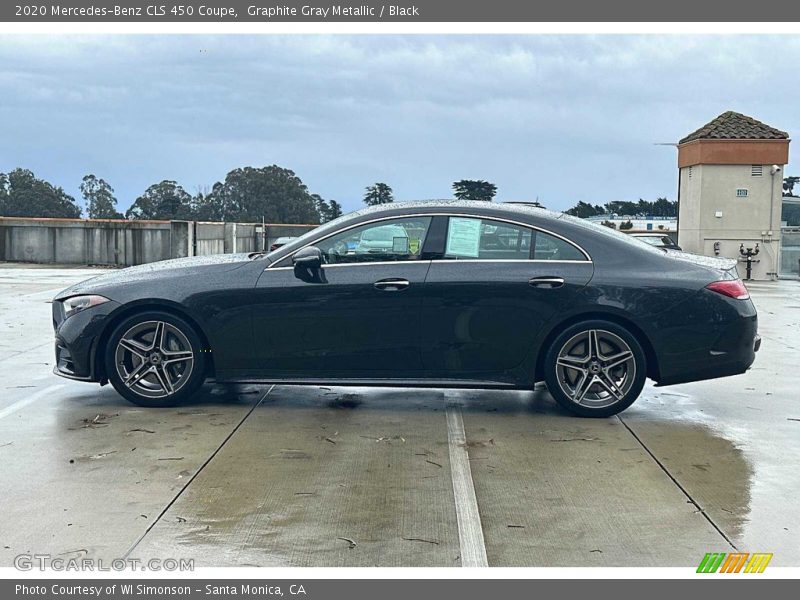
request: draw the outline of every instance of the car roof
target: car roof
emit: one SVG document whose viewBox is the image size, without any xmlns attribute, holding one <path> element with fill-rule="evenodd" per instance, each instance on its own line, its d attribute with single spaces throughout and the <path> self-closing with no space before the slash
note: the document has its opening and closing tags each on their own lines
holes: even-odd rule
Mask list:
<svg viewBox="0 0 800 600">
<path fill-rule="evenodd" d="M 452 199 L 419 200 L 395 202 L 362 208 L 344 216 L 355 219 L 366 216 L 399 210 L 421 210 L 434 212 L 438 210 L 445 212 L 457 212 L 461 210 L 470 211 L 474 210 L 493 211 L 505 213 L 515 213 L 520 215 L 546 217 L 557 219 L 563 217 L 562 213 L 535 206 L 529 204 L 476 201 Z"/>
</svg>

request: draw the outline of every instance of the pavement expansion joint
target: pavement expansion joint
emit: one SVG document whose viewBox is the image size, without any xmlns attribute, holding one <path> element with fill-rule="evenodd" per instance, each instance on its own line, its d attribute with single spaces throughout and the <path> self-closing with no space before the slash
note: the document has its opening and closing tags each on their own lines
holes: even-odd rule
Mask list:
<svg viewBox="0 0 800 600">
<path fill-rule="evenodd" d="M 720 535 L 732 548 L 738 552 L 738 548 L 729 537 L 721 528 L 699 504 L 677 479 L 647 446 L 643 441 L 624 420 L 619 414 L 615 416 L 620 422 L 648 454 L 651 458 L 673 483 L 686 497 L 697 510 Z"/>
<path fill-rule="evenodd" d="M 267 390 L 251 407 L 235 426 L 188 480 L 165 506 L 154 520 L 149 524 L 145 530 L 131 546 L 122 558 L 127 559 L 172 506 L 189 487 L 196 478 L 217 455 L 250 416 L 262 403 L 273 390 L 276 386 L 273 384 Z"/>
</svg>

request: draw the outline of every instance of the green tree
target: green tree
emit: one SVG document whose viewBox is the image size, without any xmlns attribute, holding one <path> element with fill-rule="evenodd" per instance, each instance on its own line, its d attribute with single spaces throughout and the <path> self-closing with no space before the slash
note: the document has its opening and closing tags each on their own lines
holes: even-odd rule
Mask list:
<svg viewBox="0 0 800 600">
<path fill-rule="evenodd" d="M 627 220 L 619 225 L 619 230 L 629 230 L 633 228 L 633 223 L 629 220 Z"/>
<path fill-rule="evenodd" d="M 670 201 L 666 198 L 660 197 L 652 204 L 651 212 L 654 216 L 669 217 L 677 217 L 677 201 Z"/>
<path fill-rule="evenodd" d="M 393 189 L 385 183 L 379 182 L 365 188 L 366 192 L 363 199 L 364 203 L 369 206 L 374 206 L 394 202 Z"/>
<path fill-rule="evenodd" d="M 677 201 L 671 201 L 662 197 L 653 202 L 641 199 L 637 202 L 621 201 L 614 201 L 606 204 L 605 208 L 608 212 L 620 215 L 641 216 L 652 215 L 650 216 L 673 217 L 677 216 Z"/>
<path fill-rule="evenodd" d="M 462 200 L 492 201 L 497 192 L 497 186 L 484 180 L 460 180 L 453 183 L 452 187 L 454 191 L 454 195 L 457 199 Z"/>
<path fill-rule="evenodd" d="M 119 219 L 124 216 L 116 210 L 117 200 L 114 194 L 113 188 L 102 178 L 97 178 L 94 174 L 90 174 L 83 177 L 80 189 L 82 195 L 85 201 L 88 217 L 92 219 Z"/>
<path fill-rule="evenodd" d="M 329 201 L 329 219 L 327 220 L 332 220 L 342 216 L 343 213 L 341 204 L 334 200 Z"/>
<path fill-rule="evenodd" d="M 606 204 L 605 207 L 608 212 L 620 215 L 629 215 L 633 216 L 639 213 L 639 205 L 637 202 L 623 201 L 613 201 Z"/>
<path fill-rule="evenodd" d="M 637 202 L 623 201 L 615 201 L 609 202 L 602 206 L 580 201 L 573 207 L 564 212 L 571 215 L 585 218 L 597 215 L 611 214 L 637 216 L 649 215 L 663 217 L 677 217 L 677 201 L 671 201 L 662 197 L 652 202 L 641 199 Z"/>
<path fill-rule="evenodd" d="M 580 200 L 574 207 L 565 211 L 565 213 L 574 216 L 581 218 L 586 218 L 600 214 L 604 214 L 602 207 L 594 206 L 589 203 Z"/>
<path fill-rule="evenodd" d="M 159 183 L 151 185 L 142 195 L 138 197 L 126 213 L 126 218 L 137 220 L 189 220 L 193 219 L 192 208 L 192 196 L 174 181 L 164 180 Z"/>
<path fill-rule="evenodd" d="M 317 194 L 311 194 L 319 219 L 319 223 L 324 223 L 329 221 L 332 219 L 331 214 L 331 208 L 330 203 Z"/>
<path fill-rule="evenodd" d="M 274 165 L 259 168 L 249 167 L 239 168 L 229 172 L 223 182 L 217 182 L 213 187 L 210 200 L 220 220 L 246 222 L 259 222 L 263 219 L 266 223 L 319 223 L 320 219 L 314 199 L 303 182 L 293 171 Z"/>
<path fill-rule="evenodd" d="M 334 200 L 327 201 L 317 194 L 312 194 L 311 196 L 314 201 L 316 210 L 319 216 L 319 222 L 324 223 L 339 217 L 342 213 L 342 209 L 340 204 Z"/>
<path fill-rule="evenodd" d="M 220 212 L 214 198 L 209 191 L 198 190 L 197 194 L 192 198 L 190 203 L 191 207 L 191 213 L 193 220 L 202 221 L 222 221 Z"/>
<path fill-rule="evenodd" d="M 790 197 L 794 196 L 794 186 L 800 182 L 800 177 L 796 176 L 788 176 L 783 179 L 783 196 Z"/>
<path fill-rule="evenodd" d="M 18 168 L 6 174 L 0 172 L 0 216 L 27 217 L 80 218 L 81 210 L 74 198 L 65 193 L 61 187 L 56 187 L 46 181 L 37 178 L 30 170 Z"/>
</svg>

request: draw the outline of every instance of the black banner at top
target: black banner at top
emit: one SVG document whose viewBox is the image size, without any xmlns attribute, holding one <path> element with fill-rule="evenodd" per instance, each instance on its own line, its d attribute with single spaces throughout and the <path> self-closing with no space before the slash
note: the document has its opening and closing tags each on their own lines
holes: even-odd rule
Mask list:
<svg viewBox="0 0 800 600">
<path fill-rule="evenodd" d="M 392 4 L 376 0 L 363 0 L 358 3 L 343 3 L 320 0 L 181 0 L 177 3 L 156 0 L 5 0 L 0 5 L 0 21 L 11 22 L 352 22 L 696 22 L 748 22 L 791 21 L 800 20 L 800 3 L 789 3 L 770 0 L 756 4 L 742 0 L 673 0 L 665 1 L 617 0 L 418 0 Z"/>
</svg>

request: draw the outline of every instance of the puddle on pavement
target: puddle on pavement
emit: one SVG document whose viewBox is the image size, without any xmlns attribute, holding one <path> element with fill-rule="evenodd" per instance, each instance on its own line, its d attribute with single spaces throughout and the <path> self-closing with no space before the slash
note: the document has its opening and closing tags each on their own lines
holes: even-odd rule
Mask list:
<svg viewBox="0 0 800 600">
<path fill-rule="evenodd" d="M 741 449 L 712 429 L 699 423 L 688 423 L 677 421 L 648 421 L 640 419 L 628 419 L 623 415 L 622 420 L 642 441 L 669 473 L 688 493 L 699 506 L 725 533 L 734 543 L 741 538 L 749 517 L 751 505 L 751 490 L 754 473 L 752 466 Z"/>
</svg>

